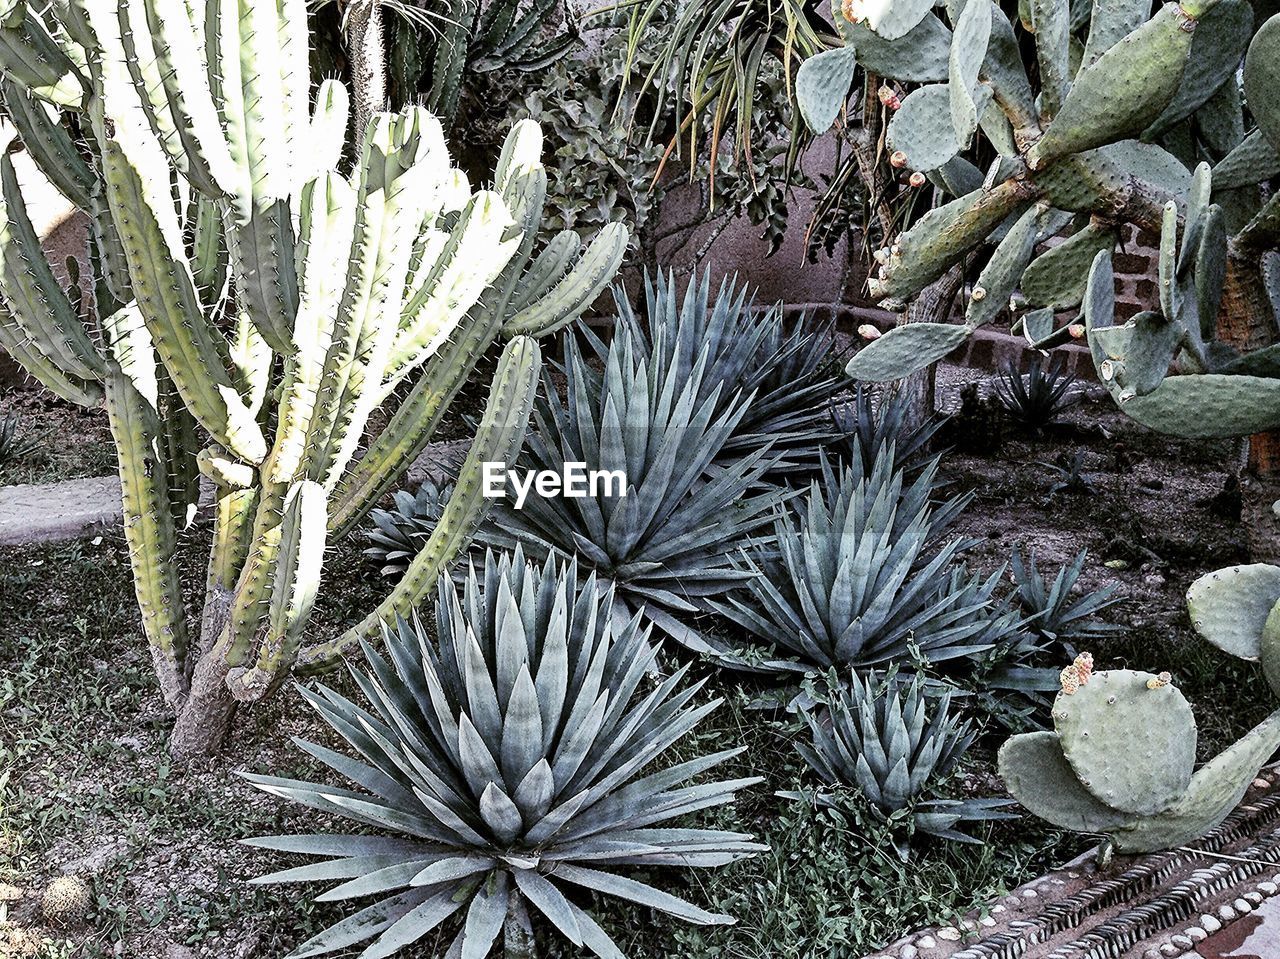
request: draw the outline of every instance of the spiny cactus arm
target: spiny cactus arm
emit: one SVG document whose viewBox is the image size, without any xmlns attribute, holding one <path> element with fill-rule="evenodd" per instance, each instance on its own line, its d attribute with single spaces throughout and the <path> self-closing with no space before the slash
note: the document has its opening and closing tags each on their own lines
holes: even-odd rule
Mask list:
<svg viewBox="0 0 1280 959">
<path fill-rule="evenodd" d="M 167 473 L 162 444 L 162 428 L 157 409 L 156 357 L 145 325 L 135 308 L 127 308 L 114 314 L 104 322 L 111 344 L 112 357 L 106 377 L 106 406 L 119 460 L 125 531 L 142 622 L 166 702 L 173 706 L 180 705 L 186 690 L 185 665 L 188 643 L 188 630 L 176 556 L 176 536 L 166 484 Z"/>
<path fill-rule="evenodd" d="M 105 365 L 97 347 L 89 337 L 78 315 L 54 276 L 29 217 L 11 156 L 6 152 L 0 155 L 0 278 L 0 290 L 19 325 L 39 350 L 67 374 L 81 380 L 100 379 L 105 372 Z"/>
<path fill-rule="evenodd" d="M 1025 270 L 1019 283 L 1019 289 L 1029 302 L 1035 305 L 1062 310 L 1078 307 L 1083 299 L 1093 261 L 1099 252 L 1114 250 L 1119 241 L 1119 232 L 1113 224 L 1091 220 L 1090 223 L 1059 244 L 1035 259 Z"/>
<path fill-rule="evenodd" d="M 229 458 L 223 450 L 210 446 L 197 455 L 198 469 L 213 483 L 215 508 L 214 530 L 206 582 L 206 608 L 219 597 L 230 597 L 250 549 L 250 538 L 258 494 L 257 473 L 252 467 Z"/>
<path fill-rule="evenodd" d="M 216 441 L 247 461 L 258 464 L 266 454 L 266 444 L 260 427 L 225 369 L 226 342 L 205 316 L 184 252 L 180 226 L 168 189 L 168 165 L 156 154 L 125 140 L 126 121 L 116 120 L 114 134 L 108 134 L 103 123 L 104 172 L 109 202 L 127 258 L 132 287 L 158 350 L 188 409 Z"/>
<path fill-rule="evenodd" d="M 966 309 L 965 324 L 968 329 L 974 330 L 993 321 L 1007 305 L 1031 259 L 1045 219 L 1049 212 L 1047 207 L 1037 204 L 1022 214 L 997 246 L 986 266 L 982 270 L 972 291 Z"/>
<path fill-rule="evenodd" d="M 0 69 L 5 75 L 26 87 L 35 95 L 59 107 L 80 108 L 85 98 L 87 82 L 37 17 L 23 3 L 13 5 L 4 21 L 0 23 Z"/>
<path fill-rule="evenodd" d="M 162 438 L 170 505 L 175 525 L 181 529 L 189 528 L 195 520 L 200 496 L 198 457 L 206 440 L 196 421 L 182 403 L 181 398 L 164 368 L 161 364 L 156 371 L 158 401 L 157 410 L 163 427 Z"/>
<path fill-rule="evenodd" d="M 6 351 L 29 373 L 48 389 L 65 400 L 89 408 L 102 406 L 104 396 L 101 383 L 96 380 L 81 380 L 64 372 L 56 363 L 42 352 L 22 327 L 15 316 L 0 301 L 0 347 Z"/>
<path fill-rule="evenodd" d="M 491 191 L 480 191 L 471 199 L 426 274 L 420 293 L 407 307 L 407 315 L 402 315 L 402 327 L 390 349 L 384 382 L 392 385 L 411 372 L 434 353 L 501 272 L 520 244 L 524 232 L 518 231 L 513 237 L 511 214 L 499 194 Z"/>
<path fill-rule="evenodd" d="M 299 199 L 299 241 L 296 263 L 301 297 L 293 334 L 293 353 L 287 358 L 279 408 L 276 437 L 266 473 L 272 483 L 288 484 L 301 469 L 309 425 L 320 386 L 325 358 L 332 336 L 332 325 L 343 290 L 350 255 L 355 214 L 355 194 L 345 178 L 330 170 L 305 185 Z"/>
<path fill-rule="evenodd" d="M 1094 65 L 1078 74 L 1057 115 L 1029 151 L 1026 159 L 1031 170 L 1040 170 L 1057 158 L 1132 137 L 1142 132 L 1167 107 L 1177 93 L 1191 46 L 1196 21 L 1175 3 L 1167 3 L 1161 11 L 1102 55 Z"/>
<path fill-rule="evenodd" d="M 222 302 L 226 289 L 228 274 L 228 258 L 222 219 L 222 213 L 219 203 L 199 193 L 193 193 L 189 206 L 194 208 L 188 213 L 188 226 L 192 239 L 191 263 L 193 279 L 199 292 L 202 304 L 213 305 Z"/>
<path fill-rule="evenodd" d="M 283 679 L 302 641 L 302 632 L 309 618 L 320 583 L 327 529 L 326 493 L 318 484 L 304 480 L 292 486 L 285 498 L 279 552 L 275 564 L 266 621 L 266 630 L 260 644 L 257 659 L 252 668 L 233 670 L 226 678 L 232 694 L 241 701 L 256 701 Z"/>
<path fill-rule="evenodd" d="M 1061 108 L 1070 86 L 1072 74 L 1070 66 L 1070 6 L 1053 0 L 1030 0 L 1029 5 L 1041 85 L 1041 108 L 1046 120 L 1052 120 Z"/>
<path fill-rule="evenodd" d="M 334 640 L 305 648 L 298 658 L 298 669 L 306 675 L 334 668 L 346 653 L 358 647 L 360 641 L 378 635 L 384 621 L 393 620 L 396 615 L 407 616 L 436 586 L 438 578 L 474 534 L 487 512 L 488 501 L 483 494 L 483 465 L 487 462 L 514 463 L 522 445 L 537 387 L 542 361 L 536 340 L 518 336 L 508 343 L 501 358 L 479 429 L 437 527 L 388 598 L 369 616 Z"/>
<path fill-rule="evenodd" d="M 217 199 L 233 191 L 236 183 L 236 172 L 210 88 L 208 67 L 205 60 L 203 16 L 196 23 L 185 0 L 147 0 L 127 6 L 140 8 L 142 16 L 137 18 L 155 38 L 147 53 L 155 57 L 154 71 L 161 82 L 160 93 L 172 118 L 176 138 L 166 147 L 171 154 L 180 153 L 185 174 L 194 187 L 211 199 Z"/>
<path fill-rule="evenodd" d="M 324 362 L 323 387 L 317 399 L 307 437 L 307 476 L 332 490 L 358 444 L 369 414 L 376 405 L 398 324 L 385 321 L 387 316 L 399 316 L 413 238 L 421 221 L 431 186 L 443 177 L 443 132 L 437 120 L 420 108 L 412 108 L 402 115 L 378 114 L 372 119 L 363 150 L 351 259 L 330 344 Z"/>
<path fill-rule="evenodd" d="M 1266 622 L 1273 608 L 1280 599 L 1280 567 L 1264 563 L 1231 566 L 1202 575 L 1188 588 L 1186 596 L 1188 611 L 1193 627 L 1202 638 L 1228 654 L 1252 661 L 1259 661 L 1261 639 Z"/>
<path fill-rule="evenodd" d="M 1118 852 L 1137 853 L 1176 848 L 1196 840 L 1220 824 L 1240 802 L 1261 767 L 1280 746 L 1280 710 L 1277 710 L 1229 748 L 1216 756 L 1195 773 L 1185 794 L 1170 808 L 1154 816 L 1137 818 L 1133 823 L 1118 827 L 1111 835 Z"/>
<path fill-rule="evenodd" d="M 250 316 L 247 310 L 239 310 L 228 346 L 228 359 L 236 388 L 250 414 L 257 417 L 261 410 L 271 385 L 271 376 L 274 360 L 274 354 Z"/>
<path fill-rule="evenodd" d="M 503 326 L 504 335 L 525 335 L 544 336 L 556 331 L 577 319 L 603 291 L 616 275 L 625 256 L 630 234 L 622 223 L 610 223 L 600 231 L 574 266 L 538 299 L 523 305 Z"/>
<path fill-rule="evenodd" d="M 26 149 L 42 172 L 66 198 L 81 210 L 89 211 L 92 194 L 96 187 L 96 179 L 80 155 L 73 140 L 63 125 L 50 116 L 46 105 L 14 80 L 7 78 L 0 79 L 0 90 L 9 117 L 13 122 Z"/>
<path fill-rule="evenodd" d="M 480 359 L 498 338 L 500 329 L 497 318 L 486 312 L 473 311 L 459 326 L 453 335 L 427 363 L 413 387 L 400 403 L 387 425 L 370 444 L 367 450 L 342 477 L 334 491 L 330 519 L 334 540 L 345 537 L 387 492 L 426 446 L 458 393 L 466 383 Z"/>
<path fill-rule="evenodd" d="M 328 171 L 337 169 L 342 159 L 343 151 L 347 141 L 347 131 L 349 116 L 349 96 L 346 88 L 339 80 L 327 79 L 320 84 L 316 97 L 316 102 L 308 128 L 306 155 L 300 158 L 299 177 L 303 185 Z"/>
</svg>

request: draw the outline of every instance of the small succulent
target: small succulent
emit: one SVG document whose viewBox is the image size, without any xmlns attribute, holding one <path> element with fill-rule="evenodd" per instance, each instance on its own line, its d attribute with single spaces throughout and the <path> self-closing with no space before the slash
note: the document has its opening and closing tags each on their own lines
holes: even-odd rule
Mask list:
<svg viewBox="0 0 1280 959">
<path fill-rule="evenodd" d="M 92 905 L 92 894 L 86 883 L 75 876 L 61 876 L 51 882 L 44 891 L 41 898 L 41 910 L 46 920 L 53 926 L 69 926 L 78 924 L 86 918 Z"/>
<path fill-rule="evenodd" d="M 1016 361 L 1007 362 L 995 382 L 995 394 L 1004 408 L 1013 419 L 1028 430 L 1039 431 L 1054 422 L 1056 418 L 1079 402 L 1079 395 L 1071 395 L 1069 391 L 1076 381 L 1076 374 L 1067 372 L 1056 358 L 1046 367 L 1037 353 L 1030 360 L 1025 380 Z"/>
<path fill-rule="evenodd" d="M 21 461 L 29 458 L 42 447 L 42 438 L 26 436 L 19 431 L 20 418 L 17 413 L 12 413 L 0 419 L 0 466 Z"/>
<path fill-rule="evenodd" d="M 1079 643 L 1090 642 L 1119 631 L 1120 626 L 1103 622 L 1095 618 L 1097 614 L 1119 603 L 1122 599 L 1115 595 L 1120 587 L 1114 583 L 1080 596 L 1072 597 L 1087 558 L 1087 551 L 1082 550 L 1071 562 L 1063 565 L 1051 582 L 1039 572 L 1033 551 L 1024 562 L 1020 550 L 1015 550 L 1011 557 L 1011 578 L 1016 588 L 1016 601 L 1025 615 L 1024 627 L 1045 641 L 1062 643 L 1073 654 Z"/>
<path fill-rule="evenodd" d="M 370 512 L 374 527 L 366 532 L 371 544 L 363 553 L 380 566 L 381 575 L 400 577 L 435 530 L 454 487 L 452 483 L 439 484 L 428 478 L 413 495 L 403 490 L 395 492 L 393 509 L 388 510 L 376 509 Z"/>
<path fill-rule="evenodd" d="M 836 432 L 840 438 L 833 446 L 840 456 L 861 458 L 864 472 L 870 471 L 876 459 L 892 453 L 894 466 L 908 471 L 918 470 L 927 465 L 929 445 L 945 421 L 934 414 L 921 418 L 912 416 L 910 396 L 898 391 L 889 391 L 883 394 L 877 404 L 873 404 L 870 392 L 858 383 L 852 402 L 834 409 L 833 414 Z"/>
<path fill-rule="evenodd" d="M 966 822 L 1013 818 L 1014 814 L 1004 811 L 1011 801 L 1000 799 L 947 799 L 934 796 L 933 791 L 953 770 L 976 736 L 969 724 L 950 714 L 951 690 L 945 691 L 930 707 L 919 675 L 904 683 L 895 673 L 882 682 L 873 671 L 864 678 L 852 673 L 848 684 L 833 691 L 826 709 L 805 714 L 812 740 L 795 747 L 827 787 L 853 787 L 892 825 L 907 824 L 909 834 L 895 836 L 895 845 L 904 860 L 908 856 L 910 833 L 924 833 L 945 839 L 973 843 L 981 842 L 956 828 Z M 820 790 L 815 793 L 792 792 L 781 795 L 836 805 L 834 794 Z"/>
<path fill-rule="evenodd" d="M 559 471 L 566 462 L 583 463 L 587 471 L 623 471 L 626 495 L 619 495 L 615 483 L 582 497 L 529 497 L 520 510 L 504 500 L 495 505 L 490 526 L 480 533 L 491 545 L 510 547 L 519 542 L 530 556 L 576 555 L 580 563 L 617 588 L 619 609 L 644 607 L 647 617 L 675 639 L 698 650 L 706 647 L 703 639 L 683 618 L 708 609 L 709 598 L 723 595 L 752 574 L 734 566 L 731 556 L 750 541 L 769 541 L 775 508 L 790 494 L 763 486 L 762 478 L 774 462 L 764 447 L 722 464 L 715 464 L 749 405 L 741 396 L 722 409 L 720 387 L 705 391 L 710 352 L 704 349 L 690 370 L 680 356 L 648 355 L 625 325 L 620 327 L 606 352 L 603 372 L 592 370 L 573 341 L 566 342 L 567 397 L 562 403 L 549 383 L 535 409 L 536 435 L 529 438 L 518 465 L 530 469 Z"/>
<path fill-rule="evenodd" d="M 959 391 L 959 409 L 944 421 L 943 436 L 948 446 L 961 451 L 982 455 L 992 455 L 1000 452 L 1006 438 L 1007 420 L 1003 405 L 994 397 L 981 395 L 979 382 L 963 385 Z"/>
<path fill-rule="evenodd" d="M 721 648 L 720 653 L 727 663 L 762 670 L 797 673 L 876 666 L 914 657 L 936 664 L 993 648 L 1017 629 L 1018 618 L 994 595 L 999 576 L 981 578 L 967 574 L 956 562 L 966 540 L 939 541 L 969 500 L 967 494 L 932 503 L 937 462 L 932 462 L 908 485 L 889 457 L 881 457 L 865 475 L 859 459 L 837 471 L 824 459 L 821 480 L 814 480 L 800 506 L 777 517 L 772 547 L 748 551 L 750 577 L 742 590 L 715 606 L 724 616 L 771 649 L 775 659 L 763 661 L 741 649 Z"/>
<path fill-rule="evenodd" d="M 1084 472 L 1085 452 L 1077 451 L 1069 456 L 1064 453 L 1059 455 L 1055 462 L 1042 462 L 1038 464 L 1048 469 L 1053 473 L 1054 479 L 1047 492 L 1048 500 L 1062 493 L 1077 495 L 1091 494 L 1096 491 L 1090 475 Z"/>
<path fill-rule="evenodd" d="M 699 404 L 716 394 L 716 413 L 728 413 L 746 396 L 745 408 L 717 457 L 721 462 L 767 447 L 780 458 L 774 469 L 815 464 L 818 450 L 835 437 L 829 402 L 845 385 L 832 361 L 834 353 L 834 324 L 817 324 L 802 316 L 793 324 L 785 321 L 778 306 L 757 309 L 748 287 L 726 278 L 712 299 L 710 271 L 693 278 L 682 299 L 678 296 L 673 272 L 645 278 L 643 318 L 637 316 L 623 290 L 615 288 L 619 327 L 627 327 L 634 345 L 645 352 L 651 364 L 675 370 L 676 383 L 685 381 L 705 355 L 705 365 L 696 397 Z M 596 341 L 602 359 L 607 349 Z"/>
<path fill-rule="evenodd" d="M 368 709 L 323 686 L 302 694 L 360 758 L 301 741 L 300 747 L 357 785 L 355 789 L 258 775 L 245 777 L 266 792 L 392 835 L 366 833 L 271 836 L 247 841 L 260 848 L 325 857 L 325 862 L 284 870 L 256 882 L 346 881 L 319 897 L 327 902 L 377 896 L 376 901 L 297 947 L 293 957 L 327 955 L 373 939 L 360 957 L 385 957 L 425 936 L 458 912 L 466 914 L 449 956 L 485 957 L 500 933 L 530 937 L 529 911 L 544 918 L 573 944 L 605 959 L 623 955 L 600 926 L 565 894 L 572 889 L 612 895 L 701 925 L 733 922 L 623 873 L 633 868 L 724 866 L 767 849 L 743 834 L 666 824 L 726 802 L 759 778 L 685 784 L 743 750 L 733 749 L 656 767 L 657 760 L 720 703 L 693 704 L 703 683 L 684 686 L 686 666 L 660 682 L 650 679 L 657 654 L 637 616 L 620 626 L 594 575 L 579 583 L 576 563 L 549 560 L 540 568 L 515 555 L 486 554 L 481 572 L 471 567 L 460 589 L 442 575 L 435 610 L 435 643 L 418 622 L 383 628 L 389 660 L 366 645 L 367 672 L 353 671 Z"/>
</svg>

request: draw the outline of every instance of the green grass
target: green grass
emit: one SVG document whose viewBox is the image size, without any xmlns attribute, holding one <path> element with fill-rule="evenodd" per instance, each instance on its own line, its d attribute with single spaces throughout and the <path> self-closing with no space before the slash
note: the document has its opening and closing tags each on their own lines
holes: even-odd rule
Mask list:
<svg viewBox="0 0 1280 959">
<path fill-rule="evenodd" d="M 120 943 L 126 955 L 148 956 L 158 942 L 208 946 L 214 955 L 234 955 L 230 943 L 257 942 L 255 956 L 279 956 L 342 914 L 337 908 L 309 905 L 314 888 L 249 886 L 247 879 L 282 866 L 281 858 L 247 849 L 233 840 L 261 833 L 317 829 L 316 817 L 256 793 L 234 775 L 239 768 L 307 778 L 324 774 L 286 740 L 290 734 L 331 741 L 291 691 L 243 717 L 235 754 L 189 770 L 170 765 L 163 746 L 171 720 L 161 702 L 140 637 L 123 541 L 116 533 L 98 541 L 0 551 L 0 770 L 0 835 L 0 879 L 37 891 L 65 865 L 96 849 L 110 851 L 93 878 L 96 903 L 88 932 L 51 936 L 44 959 L 107 957 Z M 802 763 L 792 746 L 799 722 L 749 709 L 750 694 L 716 673 L 707 692 L 727 701 L 674 751 L 672 760 L 741 743 L 748 750 L 720 773 L 729 776 L 765 774 L 766 782 L 745 792 L 737 805 L 704 816 L 701 822 L 756 833 L 772 852 L 734 867 L 688 875 L 672 871 L 648 878 L 740 920 L 734 927 L 691 928 L 606 899 L 592 910 L 632 958 L 679 956 L 691 959 L 860 956 L 920 925 L 954 917 L 1077 850 L 1030 821 L 996 824 L 980 846 L 922 843 L 908 866 L 898 861 L 876 818 L 823 812 L 773 795 L 803 781 Z M 330 568 L 343 571 L 327 589 L 317 620 L 322 630 L 359 615 L 385 587 L 351 545 L 331 553 Z M 989 743 L 965 772 L 969 789 L 990 788 Z M 198 542 L 183 574 L 198 583 Z M 25 902 L 17 921 L 34 925 L 39 918 Z M 547 941 L 547 956 L 572 955 L 561 943 Z M 405 956 L 430 956 L 429 945 Z"/>
</svg>

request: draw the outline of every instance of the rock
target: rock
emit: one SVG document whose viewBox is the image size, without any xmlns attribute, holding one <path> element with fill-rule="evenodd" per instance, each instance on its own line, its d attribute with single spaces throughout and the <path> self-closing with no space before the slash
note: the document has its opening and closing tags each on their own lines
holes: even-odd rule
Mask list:
<svg viewBox="0 0 1280 959">
<path fill-rule="evenodd" d="M 999 914 L 1007 911 L 1007 907 L 1001 904 L 997 904 L 991 908 L 992 914 Z"/>
<path fill-rule="evenodd" d="M 984 916 L 979 920 L 981 925 L 985 927 L 992 927 L 996 925 L 996 920 L 990 916 Z"/>
<path fill-rule="evenodd" d="M 1237 914 L 1231 905 L 1223 904 L 1217 911 L 1217 916 L 1224 922 L 1228 923 L 1237 919 Z"/>
<path fill-rule="evenodd" d="M 1023 898 L 1038 898 L 1039 894 L 1035 889 L 1025 889 L 1022 893 Z"/>
<path fill-rule="evenodd" d="M 1276 895 L 1280 888 L 1277 884 L 1269 881 L 1263 881 L 1258 884 L 1257 889 L 1265 896 L 1272 896 Z"/>
<path fill-rule="evenodd" d="M 1191 926 L 1184 930 L 1184 935 L 1194 942 L 1200 942 L 1207 938 L 1207 934 L 1205 930 L 1195 926 Z"/>
<path fill-rule="evenodd" d="M 1222 928 L 1222 924 L 1220 920 L 1214 916 L 1206 914 L 1200 917 L 1200 927 L 1207 933 L 1213 933 L 1218 931 Z"/>
<path fill-rule="evenodd" d="M 917 959 L 919 952 L 915 946 L 908 944 L 903 947 L 899 954 L 899 959 Z"/>
<path fill-rule="evenodd" d="M 1246 914 L 1252 911 L 1253 905 L 1243 898 L 1238 898 L 1232 902 L 1232 906 L 1239 914 Z"/>
<path fill-rule="evenodd" d="M 1260 893 L 1256 891 L 1245 892 L 1243 896 L 1245 900 L 1255 907 L 1261 904 L 1264 900 L 1264 896 Z"/>
<path fill-rule="evenodd" d="M 946 941 L 955 942 L 960 940 L 961 936 L 959 929 L 949 926 L 940 928 L 937 932 L 937 937 L 942 940 Z"/>
<path fill-rule="evenodd" d="M 931 935 L 925 935 L 918 938 L 915 943 L 918 948 L 927 950 L 937 948 L 937 942 Z"/>
<path fill-rule="evenodd" d="M 1194 944 L 1190 937 L 1183 935 L 1173 935 L 1170 940 L 1171 943 L 1184 951 L 1189 950 Z"/>
<path fill-rule="evenodd" d="M 1164 957 L 1175 957 L 1181 954 L 1181 950 L 1176 946 L 1171 943 L 1163 943 L 1160 948 L 1160 955 Z"/>
</svg>

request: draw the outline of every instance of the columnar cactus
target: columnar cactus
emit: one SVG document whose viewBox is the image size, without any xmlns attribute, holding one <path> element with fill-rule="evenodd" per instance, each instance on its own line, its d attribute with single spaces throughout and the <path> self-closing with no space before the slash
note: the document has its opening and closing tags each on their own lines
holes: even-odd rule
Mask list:
<svg viewBox="0 0 1280 959">
<path fill-rule="evenodd" d="M 1116 851 L 1134 853 L 1173 848 L 1194 841 L 1222 821 L 1240 800 L 1259 769 L 1280 744 L 1280 710 L 1273 714 L 1213 760 L 1193 772 L 1197 730 L 1190 706 L 1168 675 L 1129 670 L 1083 672 L 1069 667 L 1053 709 L 1054 730 L 1013 736 L 1000 750 L 999 768 L 1012 795 L 1032 812 L 1061 828 L 1105 835 Z"/>
<path fill-rule="evenodd" d="M 1280 306 L 1275 252 L 1280 243 L 1280 195 L 1260 188 L 1280 167 L 1280 15 L 1258 25 L 1247 0 L 1193 0 L 1167 4 L 1152 17 L 1144 2 L 1079 4 L 1034 0 L 1021 3 L 1023 26 L 1035 36 L 1034 64 L 1025 63 L 1012 24 L 999 5 L 983 0 L 949 0 L 940 6 L 896 0 L 867 18 L 857 2 L 835 12 L 846 46 L 815 56 L 798 71 L 797 92 L 811 126 L 828 127 L 839 111 L 857 65 L 898 83 L 883 98 L 893 115 L 886 134 L 890 163 L 955 198 L 931 211 L 881 250 L 870 292 L 887 303 L 911 299 L 953 265 L 973 256 L 984 263 L 966 303 L 964 324 L 911 324 L 893 330 L 856 354 L 847 371 L 859 379 L 888 381 L 939 360 L 1014 301 L 1017 328 L 1034 347 L 1047 348 L 1082 332 L 1083 319 L 1103 377 L 1126 412 L 1157 428 L 1184 435 L 1239 435 L 1280 426 L 1280 385 L 1274 347 L 1242 354 L 1244 332 L 1270 328 Z M 1163 234 L 1160 307 L 1106 334 L 1094 332 L 1112 325 L 1110 260 L 1126 223 Z M 967 158 L 979 131 L 998 157 L 985 174 Z M 1065 235 L 1066 241 L 1036 256 L 1041 241 Z M 1232 344 L 1213 341 L 1216 324 L 1231 334 Z M 1181 373 L 1205 375 L 1164 378 L 1175 358 Z M 1060 314 L 1082 307 L 1080 319 Z"/>
<path fill-rule="evenodd" d="M 205 752 L 221 743 L 236 701 L 253 701 L 279 686 L 296 663 L 321 670 L 421 598 L 474 531 L 482 513 L 480 462 L 512 460 L 521 445 L 541 366 L 535 338 L 573 321 L 613 277 L 626 245 L 625 229 L 607 228 L 580 257 L 578 236 L 562 232 L 535 253 L 545 193 L 538 126 L 518 123 L 506 140 L 491 189 L 475 190 L 449 160 L 440 122 L 420 107 L 371 117 L 351 176 L 342 174 L 348 94 L 332 80 L 310 89 L 305 2 L 234 3 L 229 0 L 58 0 L 49 9 L 15 0 L 0 5 L 0 57 L 5 105 L 31 158 L 92 221 L 92 297 L 60 288 L 34 234 L 9 156 L 0 157 L 0 344 L 43 383 L 66 400 L 107 408 L 119 453 L 126 530 L 143 624 L 166 698 L 179 714 L 172 748 L 179 753 Z M 481 356 L 499 341 L 505 345 L 477 435 L 438 527 L 386 601 L 335 640 L 307 644 L 305 634 L 328 543 L 354 527 L 422 449 Z M 213 489 L 214 531 L 200 623 L 189 616 L 175 560 L 178 529 L 192 520 L 202 479 Z M 397 407 L 383 431 L 364 445 L 369 417 L 395 390 Z"/>
</svg>

